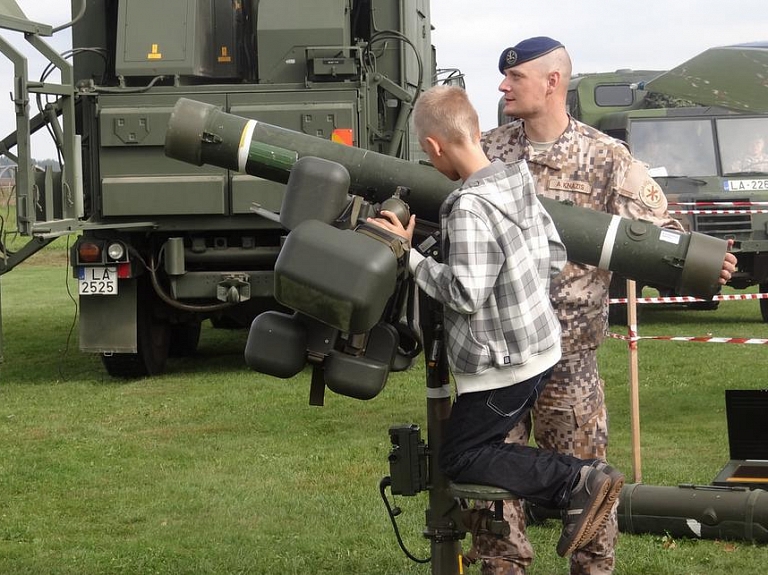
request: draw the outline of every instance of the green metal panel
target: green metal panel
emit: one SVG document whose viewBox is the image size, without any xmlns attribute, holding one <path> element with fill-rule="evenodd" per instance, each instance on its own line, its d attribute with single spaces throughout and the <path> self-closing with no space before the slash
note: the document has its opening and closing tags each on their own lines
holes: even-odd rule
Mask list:
<svg viewBox="0 0 768 575">
<path fill-rule="evenodd" d="M 151 100 L 143 94 L 130 95 L 103 95 L 100 100 L 99 128 L 101 142 L 99 158 L 101 173 L 101 212 L 104 217 L 125 216 L 199 215 L 249 214 L 254 203 L 272 211 L 279 211 L 284 188 L 282 184 L 247 175 L 233 175 L 229 190 L 226 170 L 210 166 L 196 167 L 167 158 L 162 152 L 168 120 L 179 94 L 155 94 Z M 301 132 L 328 139 L 335 128 L 349 128 L 353 130 L 355 144 L 359 141 L 357 113 L 358 91 L 353 89 L 301 91 L 237 92 L 228 96 L 231 108 L 244 116 L 290 127 Z M 224 107 L 225 95 L 212 93 L 204 94 L 196 93 L 193 98 Z"/>
<path fill-rule="evenodd" d="M 160 215 L 203 214 L 226 214 L 226 175 L 218 176 L 161 176 L 106 178 L 102 179 L 103 215 L 110 216 L 141 215 L 145 216 Z"/>
<path fill-rule="evenodd" d="M 160 2 L 148 0 L 121 0 L 119 4 L 115 69 L 117 74 L 128 76 L 151 76 L 173 73 L 193 75 L 202 75 L 206 70 L 205 44 L 197 27 L 204 25 L 204 8 L 210 9 L 210 0 L 164 0 Z"/>
<path fill-rule="evenodd" d="M 402 18 L 402 28 L 405 35 L 413 41 L 416 46 L 416 50 L 421 59 L 421 76 L 419 76 L 419 69 L 417 57 L 413 50 L 404 50 L 402 54 L 405 64 L 405 72 L 404 85 L 414 87 L 420 83 L 425 87 L 429 87 L 433 70 L 431 56 L 428 60 L 425 56 L 431 55 L 431 44 L 430 5 L 429 0 L 406 0 L 403 12 L 407 16 Z"/>
<path fill-rule="evenodd" d="M 269 211 L 279 212 L 284 194 L 284 185 L 260 178 L 247 175 L 234 175 L 231 180 L 232 191 L 231 196 L 231 209 L 233 214 L 242 214 L 251 213 L 251 209 L 255 204 Z"/>
<path fill-rule="evenodd" d="M 354 136 L 354 143 L 358 146 L 360 141 L 357 111 L 359 94 L 357 90 L 351 89 L 328 90 L 254 92 L 248 93 L 234 93 L 229 95 L 229 111 L 234 114 L 268 123 L 329 140 L 334 128 L 352 128 Z"/>
<path fill-rule="evenodd" d="M 162 146 L 164 142 L 164 133 L 173 105 L 167 106 L 161 106 L 153 105 L 144 98 L 140 106 L 121 108 L 104 108 L 100 113 L 99 119 L 100 123 L 101 145 L 105 147 L 130 145 L 135 146 Z"/>
<path fill-rule="evenodd" d="M 240 78 L 239 60 L 242 44 L 241 25 L 243 20 L 242 5 L 233 2 L 217 0 L 122 0 L 119 5 L 115 72 L 126 77 L 139 76 L 173 75 L 199 77 Z"/>
<path fill-rule="evenodd" d="M 187 165 L 168 159 L 162 152 L 169 115 L 179 94 L 156 94 L 150 99 L 144 94 L 129 95 L 105 95 L 100 100 L 99 129 L 101 145 L 99 150 L 101 215 L 105 217 L 120 216 L 206 215 L 224 215 L 229 211 L 227 171 L 220 168 L 210 169 L 190 169 Z M 196 94 L 194 98 L 223 106 L 226 98 L 219 94 Z"/>
<path fill-rule="evenodd" d="M 338 50 L 343 46 L 348 46 L 350 41 L 350 28 L 349 15 L 351 11 L 350 0 L 313 0 L 293 9 L 287 9 L 285 0 L 260 0 L 258 5 L 257 30 L 257 50 L 259 82 L 271 84 L 304 82 L 308 72 L 307 65 L 307 49 L 314 47 L 325 47 L 311 52 L 315 57 L 324 56 L 348 56 L 348 51 Z M 301 18 L 297 17 L 296 10 L 301 11 Z"/>
</svg>

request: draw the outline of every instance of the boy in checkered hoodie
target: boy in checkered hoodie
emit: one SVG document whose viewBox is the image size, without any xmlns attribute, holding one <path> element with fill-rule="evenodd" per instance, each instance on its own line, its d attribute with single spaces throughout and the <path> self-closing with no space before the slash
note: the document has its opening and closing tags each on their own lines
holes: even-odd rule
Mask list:
<svg viewBox="0 0 768 575">
<path fill-rule="evenodd" d="M 532 502 L 563 509 L 563 531 L 556 550 L 563 556 L 589 543 L 608 515 L 624 483 L 623 475 L 602 461 L 578 459 L 572 456 L 505 442 L 508 433 L 531 408 L 560 357 L 560 325 L 548 298 L 550 279 L 559 273 L 566 261 L 566 252 L 551 219 L 538 200 L 526 162 L 506 164 L 488 160 L 480 144 L 480 131 L 476 112 L 461 87 L 436 86 L 423 93 L 414 105 L 413 120 L 419 141 L 434 167 L 452 180 L 464 180 L 461 186 L 445 198 L 440 210 L 442 262 L 411 249 L 408 264 L 417 286 L 444 307 L 446 353 L 456 386 L 456 395 L 439 455 L 440 468 L 452 481 L 498 486 Z M 372 221 L 412 241 L 415 215 L 405 228 L 392 213 L 385 211 Z"/>
</svg>

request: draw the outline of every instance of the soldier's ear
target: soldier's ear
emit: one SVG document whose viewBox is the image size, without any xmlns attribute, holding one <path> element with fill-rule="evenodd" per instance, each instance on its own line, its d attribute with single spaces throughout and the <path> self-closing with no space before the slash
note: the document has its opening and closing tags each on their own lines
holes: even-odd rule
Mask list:
<svg viewBox="0 0 768 575">
<path fill-rule="evenodd" d="M 547 79 L 547 85 L 548 89 L 554 91 L 560 83 L 561 79 L 561 75 L 559 71 L 553 71 L 548 74 Z"/>
</svg>

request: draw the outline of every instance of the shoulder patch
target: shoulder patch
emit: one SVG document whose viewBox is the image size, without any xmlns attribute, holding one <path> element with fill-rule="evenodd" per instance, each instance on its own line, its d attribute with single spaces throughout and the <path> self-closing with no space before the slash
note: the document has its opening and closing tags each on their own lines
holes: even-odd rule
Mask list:
<svg viewBox="0 0 768 575">
<path fill-rule="evenodd" d="M 652 178 L 648 177 L 640 191 L 639 196 L 641 202 L 649 208 L 655 211 L 661 210 L 662 211 L 666 210 L 667 206 L 667 202 L 666 197 L 660 187 Z"/>
<path fill-rule="evenodd" d="M 665 211 L 667 208 L 667 199 L 661 188 L 649 174 L 646 166 L 640 161 L 633 159 L 618 190 L 619 194 L 632 199 L 637 199 L 648 208 L 654 211 Z"/>
</svg>

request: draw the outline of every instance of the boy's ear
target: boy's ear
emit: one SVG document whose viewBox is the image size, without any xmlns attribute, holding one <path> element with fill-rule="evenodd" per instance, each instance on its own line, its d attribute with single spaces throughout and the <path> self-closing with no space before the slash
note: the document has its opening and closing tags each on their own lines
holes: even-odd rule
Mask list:
<svg viewBox="0 0 768 575">
<path fill-rule="evenodd" d="M 428 151 L 432 152 L 436 156 L 442 156 L 442 147 L 438 141 L 432 137 L 425 137 L 425 143 L 428 148 Z"/>
</svg>

